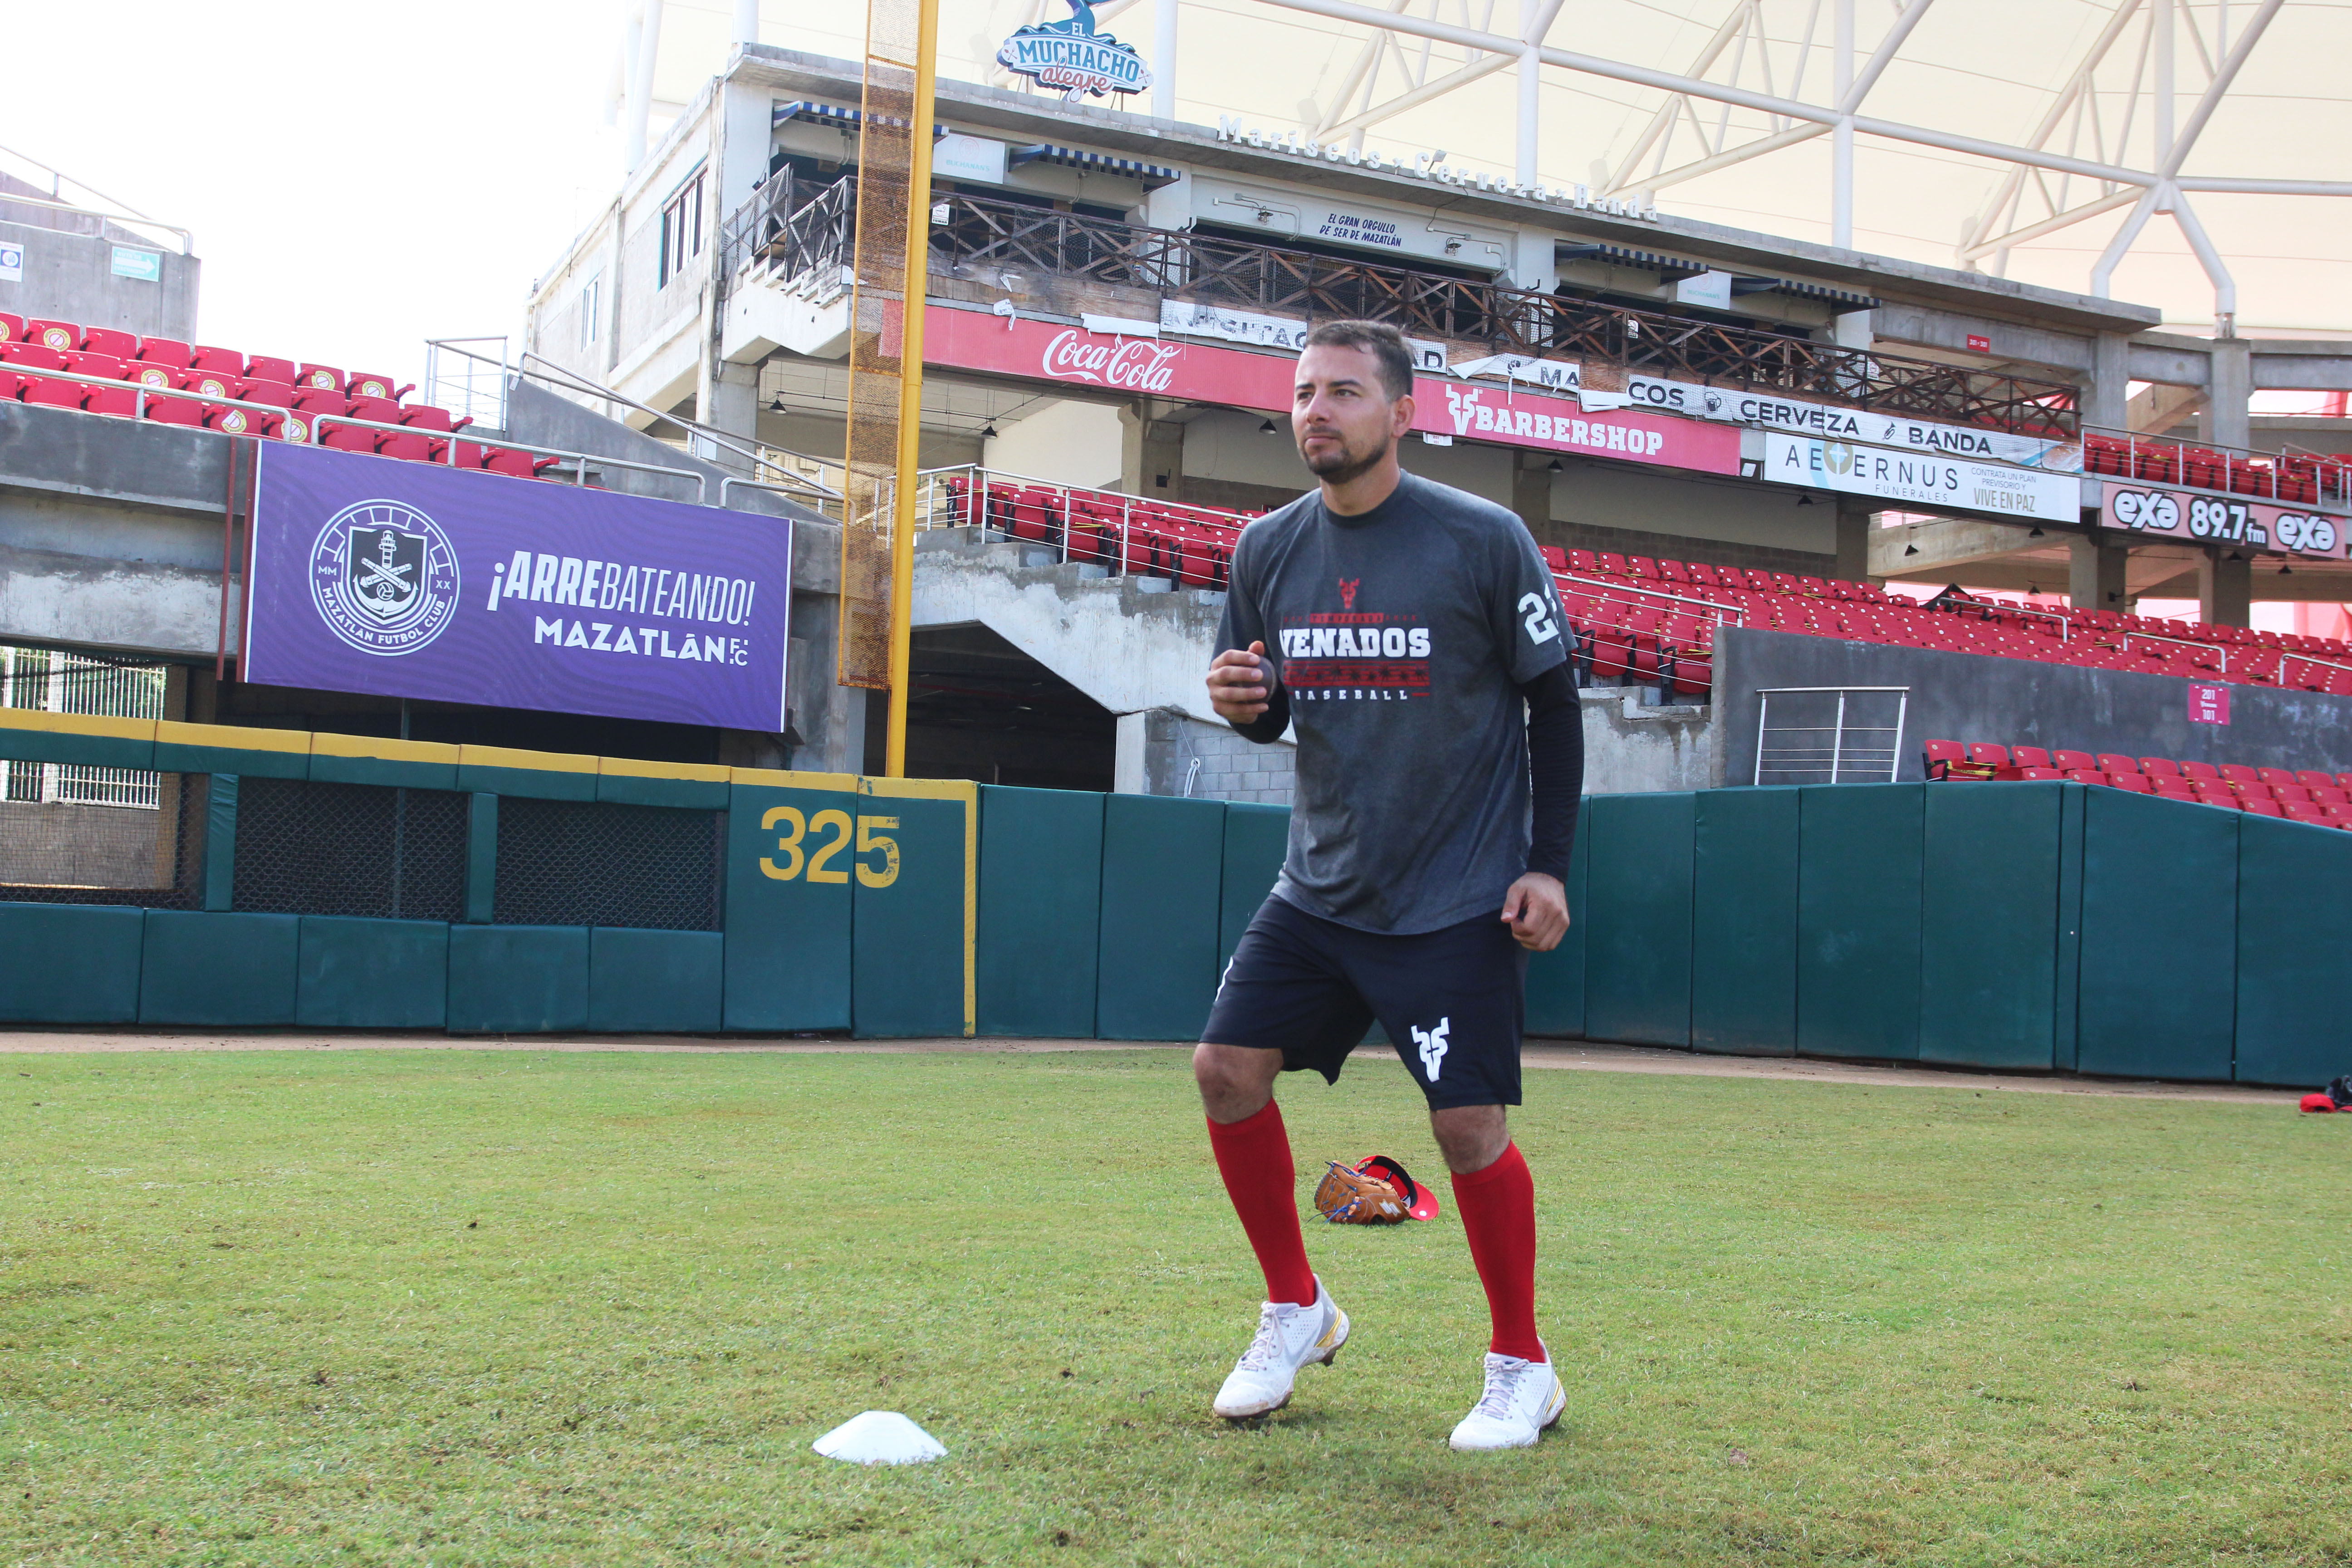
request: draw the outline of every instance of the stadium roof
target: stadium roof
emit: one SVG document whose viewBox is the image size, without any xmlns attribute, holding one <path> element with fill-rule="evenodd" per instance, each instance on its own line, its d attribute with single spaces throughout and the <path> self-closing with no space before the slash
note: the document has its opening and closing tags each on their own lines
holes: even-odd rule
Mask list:
<svg viewBox="0 0 2352 1568">
<path fill-rule="evenodd" d="M 1665 212 L 1815 242 L 1838 239 L 1835 170 L 1841 107 L 1852 122 L 1850 247 L 1941 266 L 1969 266 L 2074 293 L 2093 290 L 2104 255 L 2128 227 L 2131 242 L 2110 258 L 2109 289 L 2201 333 L 2234 299 L 2236 327 L 2251 333 L 2352 332 L 2352 191 L 2340 150 L 2352 143 L 2352 97 L 2335 64 L 2352 55 L 2352 7 L 2315 0 L 1098 0 L 1096 25 L 1133 43 L 1166 75 L 1157 6 L 1178 5 L 1172 117 L 1201 124 L 1236 115 L 1247 123 L 1402 153 L 1444 147 L 1454 161 L 1521 176 L 1519 73 L 1531 34 L 1542 51 L 1534 107 L 1533 175 L 1546 184 L 1654 194 Z M 729 0 L 667 0 L 655 98 L 684 103 L 724 63 L 736 6 Z M 1064 11 L 1063 0 L 942 0 L 940 68 L 945 76 L 1011 86 L 992 62 L 997 44 L 1016 26 Z M 862 53 L 864 8 L 762 0 L 761 42 L 851 58 Z M 1840 95 L 1842 37 L 1853 87 Z"/>
</svg>

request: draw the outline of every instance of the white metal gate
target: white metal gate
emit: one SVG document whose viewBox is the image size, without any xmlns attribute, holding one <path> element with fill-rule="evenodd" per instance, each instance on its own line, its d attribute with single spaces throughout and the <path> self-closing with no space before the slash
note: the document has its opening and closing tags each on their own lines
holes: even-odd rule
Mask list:
<svg viewBox="0 0 2352 1568">
<path fill-rule="evenodd" d="M 164 666 L 110 663 L 62 650 L 0 646 L 0 707 L 154 720 L 163 717 L 166 671 Z M 160 778 L 153 771 L 11 760 L 0 764 L 0 800 L 157 809 L 160 804 Z"/>
<path fill-rule="evenodd" d="M 1907 705 L 1907 687 L 1760 688 L 1753 784 L 1784 784 L 1895 782 L 1899 769 Z"/>
</svg>

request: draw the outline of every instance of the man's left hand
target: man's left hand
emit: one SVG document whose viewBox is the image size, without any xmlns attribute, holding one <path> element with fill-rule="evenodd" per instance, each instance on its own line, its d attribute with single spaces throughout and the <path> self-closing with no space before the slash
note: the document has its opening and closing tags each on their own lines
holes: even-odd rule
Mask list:
<svg viewBox="0 0 2352 1568">
<path fill-rule="evenodd" d="M 1501 918 L 1510 926 L 1513 936 L 1524 947 L 1535 952 L 1548 952 L 1557 947 L 1569 928 L 1570 919 L 1563 886 L 1558 879 L 1544 873 L 1528 872 L 1513 883 L 1506 897 Z"/>
</svg>

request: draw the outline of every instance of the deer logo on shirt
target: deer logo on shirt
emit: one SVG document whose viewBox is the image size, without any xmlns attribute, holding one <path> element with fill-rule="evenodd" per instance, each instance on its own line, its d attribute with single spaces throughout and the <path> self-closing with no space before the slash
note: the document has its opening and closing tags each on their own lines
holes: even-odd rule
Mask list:
<svg viewBox="0 0 2352 1568">
<path fill-rule="evenodd" d="M 1338 585 L 1342 599 L 1344 610 L 1352 612 L 1360 579 L 1339 579 Z"/>
<path fill-rule="evenodd" d="M 1449 1047 L 1447 1038 L 1450 1027 L 1450 1016 L 1442 1018 L 1434 1027 L 1426 1031 L 1416 1026 L 1410 1027 L 1416 1048 L 1429 1082 L 1434 1085 L 1439 1079 L 1442 1061 Z"/>
</svg>

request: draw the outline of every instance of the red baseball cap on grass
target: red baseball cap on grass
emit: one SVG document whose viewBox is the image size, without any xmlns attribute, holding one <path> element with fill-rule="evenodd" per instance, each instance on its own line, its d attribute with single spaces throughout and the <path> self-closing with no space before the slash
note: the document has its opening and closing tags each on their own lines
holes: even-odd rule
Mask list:
<svg viewBox="0 0 2352 1568">
<path fill-rule="evenodd" d="M 2300 1100 L 2300 1110 L 2308 1113 L 2319 1112 L 2326 1113 L 2334 1113 L 2337 1108 L 2330 1096 L 2323 1091 L 2305 1094 Z"/>
<path fill-rule="evenodd" d="M 1408 1218 L 1429 1221 L 1438 1216 L 1439 1205 L 1433 1193 L 1418 1184 L 1408 1174 L 1401 1163 L 1389 1156 L 1376 1154 L 1359 1162 L 1355 1167 L 1360 1173 L 1387 1182 L 1406 1199 Z"/>
</svg>

